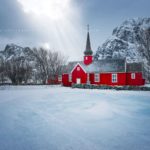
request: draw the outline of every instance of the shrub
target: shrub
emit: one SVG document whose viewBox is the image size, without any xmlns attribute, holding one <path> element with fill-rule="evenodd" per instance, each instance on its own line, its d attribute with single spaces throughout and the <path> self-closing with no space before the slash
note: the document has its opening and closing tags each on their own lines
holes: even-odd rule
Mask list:
<svg viewBox="0 0 150 150">
<path fill-rule="evenodd" d="M 150 87 L 135 86 L 114 86 L 100 85 L 86 84 L 73 84 L 72 87 L 73 88 L 89 89 L 107 89 L 122 90 L 128 90 L 143 91 L 150 91 Z"/>
</svg>

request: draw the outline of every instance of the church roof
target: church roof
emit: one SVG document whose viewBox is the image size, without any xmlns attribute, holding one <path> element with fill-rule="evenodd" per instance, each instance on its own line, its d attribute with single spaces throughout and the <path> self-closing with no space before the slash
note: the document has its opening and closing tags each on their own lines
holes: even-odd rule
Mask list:
<svg viewBox="0 0 150 150">
<path fill-rule="evenodd" d="M 127 66 L 127 72 L 142 72 L 143 70 L 143 63 L 128 63 Z"/>
<path fill-rule="evenodd" d="M 64 68 L 64 73 L 71 73 L 72 69 L 79 63 L 80 65 L 84 63 L 80 61 L 75 61 L 73 62 L 69 62 L 65 69 Z"/>
<path fill-rule="evenodd" d="M 95 72 L 93 73 L 109 72 L 125 72 L 125 60 L 123 59 L 105 59 L 103 60 L 93 61 L 93 63 L 89 65 L 86 65 L 82 62 L 81 61 L 77 62 L 70 62 L 67 67 L 66 72 L 66 73 L 70 73 L 74 67 L 78 64 L 80 64 L 80 65 L 87 73 L 91 73 Z"/>
<path fill-rule="evenodd" d="M 93 61 L 93 63 L 89 65 L 85 65 L 84 62 L 80 61 L 77 61 L 71 62 L 67 65 L 65 70 L 64 73 L 71 73 L 71 72 L 76 65 L 79 64 L 80 64 L 81 67 L 88 73 L 99 73 L 116 72 L 142 72 L 142 63 L 128 63 L 126 66 L 126 60 L 124 59 L 102 59 L 104 60 Z"/>
<path fill-rule="evenodd" d="M 93 72 L 97 73 L 106 72 L 125 72 L 125 59 L 103 59 L 105 60 L 101 60 L 95 61 L 91 64 L 87 66 L 86 67 L 87 72 Z"/>
</svg>

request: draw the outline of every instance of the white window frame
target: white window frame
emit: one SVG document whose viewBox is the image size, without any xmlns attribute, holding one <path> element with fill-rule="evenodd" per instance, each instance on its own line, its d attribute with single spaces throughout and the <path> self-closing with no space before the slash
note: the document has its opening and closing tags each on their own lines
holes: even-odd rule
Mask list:
<svg viewBox="0 0 150 150">
<path fill-rule="evenodd" d="M 100 74 L 96 73 L 95 75 L 94 73 L 94 81 L 96 82 L 100 82 Z"/>
<path fill-rule="evenodd" d="M 60 76 L 62 75 L 58 76 L 58 81 L 61 82 L 62 82 L 62 76 Z"/>
<path fill-rule="evenodd" d="M 117 83 L 118 81 L 118 75 L 116 74 L 112 74 L 112 83 Z"/>
<path fill-rule="evenodd" d="M 78 65 L 77 70 L 78 71 L 80 71 L 80 67 Z"/>
<path fill-rule="evenodd" d="M 69 82 L 72 82 L 72 74 L 69 74 Z"/>
<path fill-rule="evenodd" d="M 135 73 L 131 73 L 131 79 L 135 79 L 136 77 Z"/>
</svg>

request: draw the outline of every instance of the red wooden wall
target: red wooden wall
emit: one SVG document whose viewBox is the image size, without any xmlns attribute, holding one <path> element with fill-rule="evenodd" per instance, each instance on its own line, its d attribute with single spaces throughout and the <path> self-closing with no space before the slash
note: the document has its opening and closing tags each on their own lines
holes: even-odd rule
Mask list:
<svg viewBox="0 0 150 150">
<path fill-rule="evenodd" d="M 75 69 L 73 70 L 72 75 L 72 83 L 76 83 L 77 78 L 80 78 L 81 80 L 81 84 L 85 84 L 87 81 L 87 75 L 84 70 L 79 66 L 81 65 L 77 65 Z M 80 68 L 80 70 L 77 69 Z"/>
<path fill-rule="evenodd" d="M 90 56 L 84 56 L 84 64 L 87 65 L 91 64 L 93 60 L 93 56 L 89 55 Z"/>
<path fill-rule="evenodd" d="M 72 82 L 69 82 L 69 74 L 63 74 L 62 77 L 62 82 L 63 86 L 71 86 L 72 84 Z"/>
<path fill-rule="evenodd" d="M 132 73 L 127 73 L 127 85 L 132 85 L 134 86 L 138 85 L 136 86 L 140 85 L 144 85 L 145 83 L 145 81 L 142 76 L 142 72 L 137 72 L 139 73 L 135 73 L 135 79 L 132 79 L 131 76 Z"/>
<path fill-rule="evenodd" d="M 112 85 L 110 86 L 117 85 L 126 85 L 126 73 L 117 73 L 118 77 L 118 79 L 116 83 L 112 83 L 112 73 L 103 73 L 99 74 L 100 76 L 100 82 L 95 82 L 94 75 L 94 74 L 93 72 L 90 76 L 90 78 L 91 84 L 104 85 Z"/>
<path fill-rule="evenodd" d="M 131 73 L 115 73 L 113 74 L 117 74 L 117 82 L 115 83 L 112 82 L 112 74 L 114 73 L 103 73 L 99 74 L 100 78 L 100 81 L 99 82 L 95 82 L 95 80 L 94 73 L 90 73 L 89 77 L 90 83 L 91 84 L 101 85 L 118 86 L 123 86 L 127 85 L 134 86 L 144 85 L 145 84 L 145 80 L 143 79 L 142 74 L 141 72 L 137 72 L 139 73 L 135 73 L 135 79 L 132 79 L 131 77 Z M 81 65 L 77 65 L 74 69 L 72 73 L 72 82 L 69 82 L 69 74 L 64 74 L 62 78 L 62 82 L 64 86 L 70 86 L 75 83 L 76 83 L 77 78 L 80 78 L 81 80 L 81 84 L 86 84 L 87 82 L 87 75 L 84 70 L 79 66 Z"/>
</svg>

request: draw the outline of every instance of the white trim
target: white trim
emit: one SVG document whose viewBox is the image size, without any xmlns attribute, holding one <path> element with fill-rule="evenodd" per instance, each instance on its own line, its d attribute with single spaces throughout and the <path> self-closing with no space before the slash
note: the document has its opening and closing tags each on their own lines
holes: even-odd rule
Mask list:
<svg viewBox="0 0 150 150">
<path fill-rule="evenodd" d="M 90 84 L 90 73 L 87 73 L 87 84 Z"/>
<path fill-rule="evenodd" d="M 118 74 L 116 73 L 111 75 L 113 76 L 111 77 L 112 79 L 112 83 L 117 83 L 118 81 Z"/>
<path fill-rule="evenodd" d="M 136 78 L 136 74 L 135 73 L 131 73 L 131 79 L 135 79 Z"/>
<path fill-rule="evenodd" d="M 79 65 L 86 74 L 86 72 L 82 67 L 80 64 L 81 63 L 77 63 L 73 69 L 72 68 L 71 75 L 72 73 L 77 66 Z"/>
<path fill-rule="evenodd" d="M 87 73 L 87 81 L 90 81 L 90 75 L 91 74 Z"/>
<path fill-rule="evenodd" d="M 94 82 L 100 82 L 100 74 L 99 73 L 95 73 L 94 76 Z"/>
<path fill-rule="evenodd" d="M 71 82 L 72 82 L 72 74 L 68 74 L 69 76 L 68 77 L 68 81 Z"/>
</svg>

